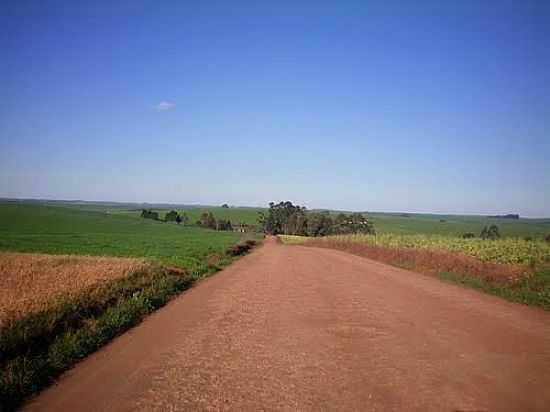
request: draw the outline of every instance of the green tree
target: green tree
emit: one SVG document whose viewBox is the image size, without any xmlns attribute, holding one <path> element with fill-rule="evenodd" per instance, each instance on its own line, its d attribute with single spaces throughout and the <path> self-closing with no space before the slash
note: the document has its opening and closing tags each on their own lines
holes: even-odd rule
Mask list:
<svg viewBox="0 0 550 412">
<path fill-rule="evenodd" d="M 500 238 L 500 234 L 498 226 L 494 225 L 489 226 L 489 227 L 485 226 L 481 232 L 479 236 L 483 239 L 490 239 L 492 240 Z"/>
<path fill-rule="evenodd" d="M 201 215 L 199 222 L 200 225 L 208 228 L 215 229 L 216 229 L 217 225 L 217 221 L 212 212 L 206 212 Z"/>
<path fill-rule="evenodd" d="M 174 210 L 169 211 L 171 212 L 166 213 L 165 217 L 165 221 L 168 222 L 178 222 L 179 214 Z"/>
</svg>

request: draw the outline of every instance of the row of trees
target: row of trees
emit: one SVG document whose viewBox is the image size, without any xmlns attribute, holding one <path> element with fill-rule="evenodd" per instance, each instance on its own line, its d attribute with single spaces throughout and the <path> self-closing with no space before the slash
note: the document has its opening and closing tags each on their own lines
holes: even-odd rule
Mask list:
<svg viewBox="0 0 550 412">
<path fill-rule="evenodd" d="M 178 224 L 182 223 L 185 224 L 190 220 L 185 213 L 179 214 L 176 210 L 172 210 L 165 214 L 164 219 L 161 219 L 158 212 L 153 211 L 150 209 L 142 209 L 141 216 L 143 218 L 167 222 L 175 222 Z"/>
<path fill-rule="evenodd" d="M 341 213 L 334 217 L 328 212 L 307 212 L 305 207 L 294 205 L 289 201 L 277 203 L 270 202 L 267 213 L 260 212 L 259 222 L 266 233 L 273 234 L 284 234 L 308 236 L 324 236 L 332 234 L 375 233 L 373 224 L 365 217 L 360 213 L 353 213 L 348 215 Z"/>
<path fill-rule="evenodd" d="M 216 219 L 212 212 L 204 212 L 201 216 L 197 223 L 198 225 L 212 229 L 216 230 L 229 231 L 233 230 L 232 224 L 229 219 Z"/>
</svg>

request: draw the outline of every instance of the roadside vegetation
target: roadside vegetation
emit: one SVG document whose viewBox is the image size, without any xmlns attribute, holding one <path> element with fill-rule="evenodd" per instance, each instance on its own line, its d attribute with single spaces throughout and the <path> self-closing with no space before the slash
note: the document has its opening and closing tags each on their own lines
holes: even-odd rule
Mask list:
<svg viewBox="0 0 550 412">
<path fill-rule="evenodd" d="M 137 219 L 127 216 L 34 204 L 30 205 L 0 204 L 0 250 L 0 274 L 3 287 L 0 293 L 0 401 L 2 411 L 14 410 L 26 397 L 47 385 L 62 372 L 114 337 L 137 323 L 144 317 L 190 286 L 195 280 L 215 272 L 256 245 L 261 235 L 213 231 L 209 229 L 171 225 L 151 219 Z"/>
</svg>

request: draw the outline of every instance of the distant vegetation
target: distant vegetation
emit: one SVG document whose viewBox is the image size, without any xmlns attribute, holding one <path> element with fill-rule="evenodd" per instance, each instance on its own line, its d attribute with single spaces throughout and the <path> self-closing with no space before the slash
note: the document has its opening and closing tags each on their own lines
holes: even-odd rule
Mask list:
<svg viewBox="0 0 550 412">
<path fill-rule="evenodd" d="M 340 213 L 334 217 L 328 212 L 308 212 L 305 207 L 291 204 L 292 202 L 287 201 L 276 204 L 271 202 L 266 213 L 261 213 L 259 220 L 260 223 L 266 233 L 305 236 L 326 236 L 332 234 L 367 233 L 374 233 L 374 227 L 371 222 L 360 213 L 353 213 L 348 215 Z"/>
<path fill-rule="evenodd" d="M 151 210 L 142 209 L 141 216 L 142 218 L 155 220 L 159 220 L 159 213 Z"/>
<path fill-rule="evenodd" d="M 261 238 L 257 235 L 223 231 L 217 232 L 202 229 L 195 226 L 180 226 L 149 219 L 139 219 L 141 210 L 122 214 L 106 213 L 98 211 L 88 211 L 73 207 L 48 206 L 37 204 L 0 203 L 0 250 L 100 256 L 143 257 L 155 260 L 162 264 L 185 267 L 197 273 L 205 273 L 216 268 L 207 263 L 208 255 L 223 255 L 225 249 L 245 237 Z"/>
<path fill-rule="evenodd" d="M 500 238 L 500 232 L 498 226 L 494 225 L 492 225 L 488 227 L 486 226 L 484 227 L 480 234 L 480 238 L 485 239 L 492 239 L 492 240 Z"/>
<path fill-rule="evenodd" d="M 497 215 L 489 216 L 489 218 L 506 219 L 514 219 L 516 220 L 520 218 L 519 214 L 506 214 L 504 215 Z"/>
</svg>

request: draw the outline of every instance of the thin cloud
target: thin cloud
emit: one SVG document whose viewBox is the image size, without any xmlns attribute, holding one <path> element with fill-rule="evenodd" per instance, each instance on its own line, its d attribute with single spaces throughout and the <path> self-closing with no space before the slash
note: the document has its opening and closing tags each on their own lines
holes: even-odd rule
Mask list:
<svg viewBox="0 0 550 412">
<path fill-rule="evenodd" d="M 161 101 L 160 103 L 154 106 L 155 110 L 159 112 L 162 112 L 167 111 L 171 109 L 175 106 L 175 103 L 173 103 L 166 101 Z"/>
</svg>

